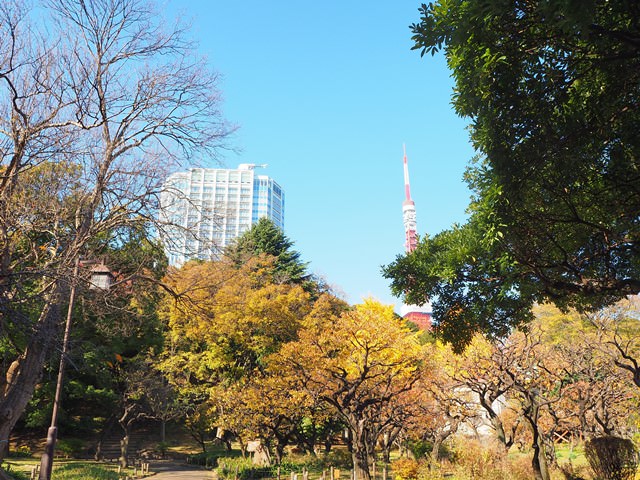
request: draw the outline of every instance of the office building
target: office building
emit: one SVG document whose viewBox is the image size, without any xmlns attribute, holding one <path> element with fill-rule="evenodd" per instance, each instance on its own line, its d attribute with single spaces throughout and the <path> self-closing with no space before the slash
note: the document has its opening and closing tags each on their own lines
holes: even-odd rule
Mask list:
<svg viewBox="0 0 640 480">
<path fill-rule="evenodd" d="M 242 164 L 236 169 L 223 169 L 193 168 L 185 172 L 174 173 L 166 180 L 161 197 L 161 222 L 163 226 L 163 240 L 170 265 L 179 266 L 191 259 L 213 260 L 219 258 L 224 248 L 264 216 L 271 219 L 276 226 L 284 230 L 284 191 L 273 179 L 265 175 L 257 175 L 254 169 L 267 165 Z"/>
</svg>

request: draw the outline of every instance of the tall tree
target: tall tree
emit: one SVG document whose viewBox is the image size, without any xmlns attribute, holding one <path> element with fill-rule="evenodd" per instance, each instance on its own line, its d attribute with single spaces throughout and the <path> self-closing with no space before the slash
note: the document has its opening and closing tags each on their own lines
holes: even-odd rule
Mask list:
<svg viewBox="0 0 640 480">
<path fill-rule="evenodd" d="M 406 294 L 410 302 L 433 301 L 435 318 L 449 340 L 465 344 L 476 330 L 502 335 L 511 326 L 531 320 L 530 306 L 547 301 L 580 309 L 597 308 L 640 290 L 640 232 L 637 220 L 640 209 L 640 142 L 636 134 L 640 120 L 638 101 L 640 90 L 640 8 L 636 2 L 589 1 L 576 8 L 575 1 L 525 1 L 503 2 L 444 0 L 421 6 L 421 20 L 412 26 L 414 47 L 424 53 L 444 52 L 457 86 L 452 100 L 457 113 L 471 120 L 471 139 L 479 154 L 466 175 L 474 194 L 468 223 L 423 240 L 414 253 L 399 258 L 385 270 L 397 294 Z"/>
<path fill-rule="evenodd" d="M 85 285 L 86 272 L 72 273 L 78 257 L 100 253 L 100 239 L 106 244 L 119 241 L 119 236 L 132 229 L 145 232 L 154 216 L 166 166 L 200 152 L 213 152 L 229 130 L 220 117 L 216 75 L 196 56 L 182 26 L 166 29 L 150 5 L 140 0 L 107 0 L 103 1 L 43 0 L 41 11 L 27 12 L 24 1 L 12 0 L 0 5 L 0 335 L 8 348 L 3 363 L 7 366 L 0 391 L 0 442 L 5 442 L 33 392 L 56 335 L 70 284 Z M 36 26 L 45 18 L 50 19 L 40 32 Z M 46 188 L 36 191 L 30 188 L 35 185 Z"/>
<path fill-rule="evenodd" d="M 239 268 L 227 260 L 216 262 L 188 263 L 181 270 L 169 275 L 166 282 L 178 297 L 167 296 L 163 312 L 168 329 L 165 342 L 166 352 L 161 367 L 171 378 L 174 383 L 182 386 L 185 392 L 206 394 L 207 390 L 221 383 L 228 385 L 265 369 L 267 356 L 278 350 L 283 343 L 295 339 L 302 320 L 313 308 L 308 296 L 299 285 L 274 283 L 271 273 L 276 260 L 272 257 L 260 256 L 251 259 Z"/>
<path fill-rule="evenodd" d="M 307 272 L 307 264 L 302 262 L 300 253 L 292 249 L 293 243 L 273 222 L 266 217 L 262 217 L 247 231 L 238 238 L 235 243 L 226 249 L 225 254 L 237 264 L 245 263 L 250 257 L 263 254 L 276 258 L 273 275 L 276 282 L 289 282 L 299 284 L 304 284 L 310 280 L 310 276 Z"/>
</svg>

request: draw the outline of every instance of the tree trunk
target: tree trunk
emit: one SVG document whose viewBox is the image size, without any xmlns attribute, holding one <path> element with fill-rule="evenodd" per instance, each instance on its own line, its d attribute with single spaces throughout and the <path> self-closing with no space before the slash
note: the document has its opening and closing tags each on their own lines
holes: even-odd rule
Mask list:
<svg viewBox="0 0 640 480">
<path fill-rule="evenodd" d="M 274 452 L 276 459 L 276 465 L 281 465 L 284 454 L 284 445 L 283 445 L 279 442 L 277 442 L 275 448 L 274 447 Z"/>
<path fill-rule="evenodd" d="M 57 322 L 60 318 L 58 305 L 48 304 L 43 311 L 36 327 L 36 331 L 22 354 L 10 366 L 6 373 L 6 379 L 2 389 L 0 401 L 0 444 L 8 444 L 11 432 L 33 395 L 35 388 L 41 377 L 44 364 L 51 346 L 51 339 L 55 337 L 54 333 Z M 8 450 L 0 447 L 0 462 L 4 459 Z"/>
<path fill-rule="evenodd" d="M 353 480 L 371 480 L 369 469 L 369 458 L 365 446 L 357 446 L 354 441 L 354 449 L 352 455 L 353 464 L 355 479 Z"/>
<path fill-rule="evenodd" d="M 532 465 L 534 472 L 534 476 L 536 480 L 551 480 L 550 474 L 548 468 L 545 452 L 544 443 L 536 428 L 536 431 L 533 436 L 534 437 L 533 444 L 533 452 Z"/>
<path fill-rule="evenodd" d="M 532 448 L 533 450 L 532 465 L 535 480 L 551 480 L 546 459 L 544 444 L 537 422 L 538 418 L 539 408 L 534 398 L 527 398 L 528 404 L 523 415 L 528 422 L 532 433 Z"/>
<path fill-rule="evenodd" d="M 123 437 L 120 442 L 120 454 L 119 463 L 122 468 L 128 468 L 128 452 L 130 435 L 129 428 L 127 428 Z"/>
<path fill-rule="evenodd" d="M 504 428 L 503 423 L 500 418 L 496 415 L 490 415 L 490 423 L 494 429 L 496 433 L 498 440 L 503 447 L 508 450 L 506 434 Z"/>
<path fill-rule="evenodd" d="M 324 453 L 326 454 L 330 453 L 333 443 L 332 444 L 332 439 L 327 436 L 324 440 Z"/>
</svg>

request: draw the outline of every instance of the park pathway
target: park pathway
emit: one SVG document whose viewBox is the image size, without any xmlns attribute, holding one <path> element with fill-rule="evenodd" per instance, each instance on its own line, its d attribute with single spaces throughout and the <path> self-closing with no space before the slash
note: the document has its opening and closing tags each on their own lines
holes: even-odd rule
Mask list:
<svg viewBox="0 0 640 480">
<path fill-rule="evenodd" d="M 150 467 L 150 472 L 155 474 L 147 478 L 150 480 L 212 480 L 214 477 L 212 472 L 210 471 L 191 466 L 170 462 L 151 462 Z"/>
</svg>

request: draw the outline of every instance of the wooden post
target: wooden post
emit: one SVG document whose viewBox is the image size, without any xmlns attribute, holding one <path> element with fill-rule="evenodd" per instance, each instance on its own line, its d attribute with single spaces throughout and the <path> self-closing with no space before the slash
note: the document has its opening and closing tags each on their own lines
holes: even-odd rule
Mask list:
<svg viewBox="0 0 640 480">
<path fill-rule="evenodd" d="M 387 466 L 386 463 L 383 467 L 383 474 L 382 478 L 383 480 L 387 480 Z"/>
<path fill-rule="evenodd" d="M 277 470 L 277 480 L 281 480 L 281 467 L 282 466 L 278 465 Z"/>
<path fill-rule="evenodd" d="M 41 465 L 37 464 L 33 467 L 32 468 L 30 478 L 30 480 L 35 480 L 38 478 L 40 470 L 40 466 Z"/>
<path fill-rule="evenodd" d="M 372 476 L 373 474 L 373 480 L 377 479 L 376 478 L 376 464 L 375 459 L 372 466 L 373 471 Z"/>
<path fill-rule="evenodd" d="M 303 469 L 302 475 L 303 477 L 303 480 L 308 480 L 308 471 L 305 466 Z"/>
<path fill-rule="evenodd" d="M 326 480 L 326 470 L 324 469 L 323 468 L 322 473 L 321 480 Z"/>
</svg>

